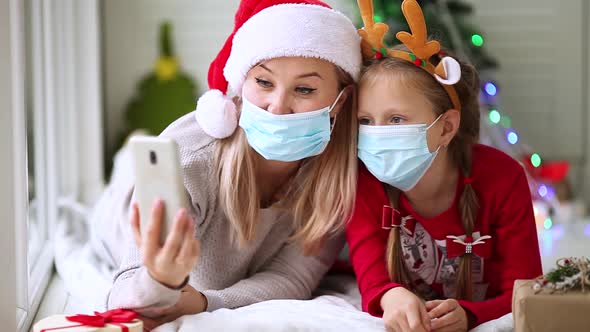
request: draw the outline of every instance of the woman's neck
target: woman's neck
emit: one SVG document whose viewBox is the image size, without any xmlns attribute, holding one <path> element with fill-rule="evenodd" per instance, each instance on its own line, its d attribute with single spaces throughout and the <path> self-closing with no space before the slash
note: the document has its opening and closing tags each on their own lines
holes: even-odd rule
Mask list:
<svg viewBox="0 0 590 332">
<path fill-rule="evenodd" d="M 258 154 L 257 167 L 257 177 L 259 180 L 257 184 L 259 186 L 261 202 L 262 207 L 269 205 L 280 199 L 279 195 L 297 172 L 302 161 L 287 162 L 270 160 L 267 160 Z"/>
<path fill-rule="evenodd" d="M 441 150 L 431 166 L 415 187 L 404 193 L 414 210 L 424 218 L 431 218 L 436 216 L 449 209 L 452 205 L 454 201 L 457 183 L 459 176 L 457 168 L 451 160 L 447 149 Z"/>
</svg>

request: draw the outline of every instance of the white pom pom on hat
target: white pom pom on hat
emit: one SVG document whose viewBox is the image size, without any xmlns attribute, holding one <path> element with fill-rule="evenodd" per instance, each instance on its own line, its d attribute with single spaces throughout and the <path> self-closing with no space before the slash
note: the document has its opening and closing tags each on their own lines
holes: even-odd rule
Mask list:
<svg viewBox="0 0 590 332">
<path fill-rule="evenodd" d="M 238 118 L 236 106 L 232 99 L 217 89 L 213 89 L 208 91 L 201 96 L 198 101 L 195 116 L 202 129 L 210 136 L 217 138 L 223 138 L 228 137 L 236 130 Z"/>
</svg>

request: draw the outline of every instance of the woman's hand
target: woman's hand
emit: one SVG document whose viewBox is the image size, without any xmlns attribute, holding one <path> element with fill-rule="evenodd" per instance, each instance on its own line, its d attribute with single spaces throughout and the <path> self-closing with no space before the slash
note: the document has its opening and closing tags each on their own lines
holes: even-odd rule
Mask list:
<svg viewBox="0 0 590 332">
<path fill-rule="evenodd" d="M 448 299 L 446 300 L 435 300 L 426 302 L 426 308 L 430 317 L 432 320 L 432 330 L 438 332 L 464 332 L 468 330 L 468 320 L 467 313 L 455 299 Z"/>
<path fill-rule="evenodd" d="M 175 320 L 182 316 L 200 313 L 205 311 L 207 307 L 207 301 L 205 296 L 201 293 L 197 291 L 192 287 L 188 285 L 182 289 L 180 300 L 175 305 L 160 312 L 160 316 L 154 318 L 150 318 L 141 316 L 140 318 L 143 322 L 144 326 L 144 331 L 150 331 L 161 325 Z"/>
<path fill-rule="evenodd" d="M 402 287 L 397 287 L 390 290 L 384 294 L 381 300 L 381 306 L 384 310 L 383 319 L 386 327 L 388 331 L 403 332 L 422 332 L 431 331 L 431 319 L 426 310 L 425 304 L 413 293 Z"/>
<path fill-rule="evenodd" d="M 142 235 L 140 227 L 139 209 L 137 203 L 132 204 L 131 223 L 135 242 L 141 253 L 143 262 L 152 278 L 164 285 L 171 288 L 176 288 L 180 287 L 194 267 L 200 254 L 200 243 L 195 237 L 195 224 L 188 215 L 186 209 L 179 210 L 175 218 L 172 229 L 162 246 L 159 241 L 164 217 L 164 204 L 162 200 L 155 200 L 152 209 L 151 220 Z"/>
</svg>

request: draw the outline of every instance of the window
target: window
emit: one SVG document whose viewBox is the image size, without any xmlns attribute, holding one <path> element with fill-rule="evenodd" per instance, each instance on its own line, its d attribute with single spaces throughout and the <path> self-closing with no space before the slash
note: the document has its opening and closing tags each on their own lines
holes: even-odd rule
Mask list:
<svg viewBox="0 0 590 332">
<path fill-rule="evenodd" d="M 0 261 L 3 271 L 0 275 L 0 320 L 7 331 L 28 331 L 53 271 L 53 233 L 56 224 L 74 216 L 70 211 L 78 206 L 77 202 L 88 203 L 93 202 L 103 186 L 102 151 L 101 98 L 99 59 L 98 1 L 57 0 L 53 1 L 29 0 L 11 0 L 0 3 L 0 207 L 1 215 L 0 249 L 2 253 Z M 16 306 L 16 321 L 13 314 Z"/>
</svg>

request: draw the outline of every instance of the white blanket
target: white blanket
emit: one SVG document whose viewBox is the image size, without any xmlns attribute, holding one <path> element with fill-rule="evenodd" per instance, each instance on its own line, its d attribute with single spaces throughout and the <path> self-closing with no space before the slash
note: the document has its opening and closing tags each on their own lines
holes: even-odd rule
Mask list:
<svg viewBox="0 0 590 332">
<path fill-rule="evenodd" d="M 182 317 L 175 321 L 158 327 L 155 332 L 190 331 L 367 331 L 385 331 L 382 320 L 360 311 L 360 296 L 353 276 L 327 276 L 316 293 L 316 297 L 309 301 L 279 300 L 263 302 L 233 310 L 223 309 L 208 313 Z M 83 220 L 69 220 L 58 225 L 55 248 L 56 268 L 69 294 L 78 304 L 79 313 L 89 313 L 95 310 L 105 311 L 106 299 L 116 268 L 117 255 L 121 252 L 119 248 L 105 248 L 117 244 L 121 244 L 122 234 L 116 235 L 118 240 L 106 239 L 100 240 L 102 230 L 117 232 L 121 225 L 89 225 Z M 479 326 L 473 332 L 505 332 L 512 331 L 512 314 L 508 315 Z M 113 176 L 121 175 L 129 171 L 127 163 L 120 153 Z M 109 218 L 88 218 L 93 222 Z"/>
<path fill-rule="evenodd" d="M 369 315 L 359 310 L 360 298 L 354 277 L 348 276 L 329 276 L 322 283 L 317 297 L 309 301 L 279 300 L 263 302 L 233 310 L 221 309 L 214 312 L 182 317 L 175 321 L 161 326 L 154 332 L 223 331 L 372 331 L 385 331 L 381 319 Z M 76 299 L 79 308 L 85 312 L 105 310 L 106 296 L 111 285 L 114 268 L 100 258 L 85 239 L 87 235 L 77 233 L 61 224 L 58 233 L 60 240 L 56 242 L 56 267 L 69 294 Z M 512 314 L 508 315 L 479 326 L 472 332 L 512 332 Z"/>
</svg>

